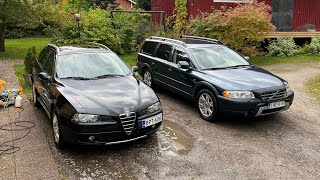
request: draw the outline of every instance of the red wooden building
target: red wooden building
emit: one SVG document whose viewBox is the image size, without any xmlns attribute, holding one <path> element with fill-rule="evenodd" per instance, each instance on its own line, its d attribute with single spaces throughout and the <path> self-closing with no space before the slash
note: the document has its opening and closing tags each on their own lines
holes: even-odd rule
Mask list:
<svg viewBox="0 0 320 180">
<path fill-rule="evenodd" d="M 287 32 L 296 31 L 320 31 L 320 0 L 258 0 L 259 2 L 263 1 L 272 7 L 272 23 L 276 26 L 278 31 L 283 31 Z M 212 12 L 212 8 L 219 9 L 221 6 L 234 7 L 239 3 L 247 3 L 251 0 L 187 0 L 188 2 L 187 6 L 188 8 L 189 17 L 193 16 L 194 17 L 203 12 Z M 155 11 L 165 11 L 164 17 L 172 16 L 175 6 L 175 0 L 151 0 L 151 9 Z M 153 22 L 160 22 L 160 15 L 155 14 L 153 17 Z"/>
<path fill-rule="evenodd" d="M 115 3 L 124 8 L 127 10 L 129 10 L 137 3 L 135 1 L 131 0 L 115 0 Z"/>
</svg>

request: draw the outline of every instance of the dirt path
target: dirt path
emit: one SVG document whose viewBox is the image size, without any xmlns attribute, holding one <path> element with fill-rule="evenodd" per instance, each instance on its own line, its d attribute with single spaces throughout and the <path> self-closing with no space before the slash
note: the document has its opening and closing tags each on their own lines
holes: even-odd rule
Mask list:
<svg viewBox="0 0 320 180">
<path fill-rule="evenodd" d="M 295 102 L 289 110 L 275 115 L 249 119 L 230 118 L 224 119 L 217 123 L 209 123 L 200 118 L 194 106 L 190 103 L 169 92 L 163 91 L 157 92 L 164 107 L 164 123 L 160 131 L 148 139 L 120 146 L 104 147 L 83 147 L 73 146 L 63 151 L 53 148 L 53 153 L 61 168 L 65 169 L 70 179 L 184 179 L 309 179 L 320 179 L 320 106 L 316 104 L 314 98 L 305 89 L 304 82 L 315 75 L 320 75 L 320 64 L 297 64 L 268 66 L 267 69 L 289 81 L 292 88 L 295 92 Z M 42 126 L 50 137 L 51 131 L 48 119 Z M 45 117 L 42 111 L 38 109 L 39 117 Z"/>
</svg>

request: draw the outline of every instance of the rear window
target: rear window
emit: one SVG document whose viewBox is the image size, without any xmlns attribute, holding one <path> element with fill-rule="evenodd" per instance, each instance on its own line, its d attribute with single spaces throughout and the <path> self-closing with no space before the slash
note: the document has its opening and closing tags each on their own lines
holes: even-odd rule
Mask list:
<svg viewBox="0 0 320 180">
<path fill-rule="evenodd" d="M 165 44 L 161 44 L 158 49 L 156 56 L 157 57 L 168 61 L 172 50 L 172 46 L 170 45 Z"/>
<path fill-rule="evenodd" d="M 153 55 L 153 53 L 158 43 L 157 42 L 147 41 L 146 41 L 143 46 L 141 50 L 142 53 L 149 55 Z"/>
</svg>

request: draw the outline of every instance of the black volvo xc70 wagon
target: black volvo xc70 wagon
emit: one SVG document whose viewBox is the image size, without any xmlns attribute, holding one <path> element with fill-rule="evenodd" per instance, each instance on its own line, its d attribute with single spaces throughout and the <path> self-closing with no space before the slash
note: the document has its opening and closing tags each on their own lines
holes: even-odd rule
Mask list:
<svg viewBox="0 0 320 180">
<path fill-rule="evenodd" d="M 160 86 L 195 101 L 202 118 L 209 121 L 213 121 L 219 113 L 235 113 L 247 116 L 260 116 L 287 110 L 292 103 L 294 96 L 294 92 L 289 88 L 289 84 L 284 80 L 261 68 L 255 66 L 251 64 L 248 57 L 243 57 L 217 40 L 199 37 L 187 36 L 183 36 L 179 39 L 171 39 L 159 37 L 151 37 L 146 39 L 138 55 L 137 65 L 145 83 L 150 87 Z"/>
</svg>

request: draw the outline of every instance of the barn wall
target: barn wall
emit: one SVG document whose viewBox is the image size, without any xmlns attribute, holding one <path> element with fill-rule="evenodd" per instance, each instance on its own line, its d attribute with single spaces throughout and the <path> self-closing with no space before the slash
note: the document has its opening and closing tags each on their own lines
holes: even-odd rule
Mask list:
<svg viewBox="0 0 320 180">
<path fill-rule="evenodd" d="M 313 30 L 320 31 L 320 0 L 295 0 L 295 4 L 293 22 L 293 31 L 311 31 Z"/>
</svg>

